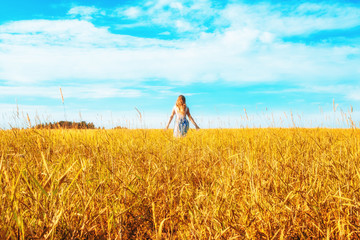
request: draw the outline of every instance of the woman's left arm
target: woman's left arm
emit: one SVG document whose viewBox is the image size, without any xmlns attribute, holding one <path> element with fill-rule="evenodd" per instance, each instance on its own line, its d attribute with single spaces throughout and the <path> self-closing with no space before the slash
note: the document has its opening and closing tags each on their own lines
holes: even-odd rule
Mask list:
<svg viewBox="0 0 360 240">
<path fill-rule="evenodd" d="M 196 129 L 200 129 L 198 125 L 196 123 L 192 117 L 190 113 L 189 108 L 187 108 L 187 113 L 186 113 L 189 118 L 189 120 L 193 123 L 196 128 Z"/>
</svg>

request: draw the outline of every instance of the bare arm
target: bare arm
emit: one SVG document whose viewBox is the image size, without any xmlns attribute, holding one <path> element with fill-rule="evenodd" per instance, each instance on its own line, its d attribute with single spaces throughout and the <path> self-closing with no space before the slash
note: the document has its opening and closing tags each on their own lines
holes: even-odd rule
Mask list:
<svg viewBox="0 0 360 240">
<path fill-rule="evenodd" d="M 175 109 L 173 109 L 170 117 L 167 125 L 165 129 L 166 130 L 167 130 L 175 114 Z"/>
<path fill-rule="evenodd" d="M 190 113 L 189 108 L 187 108 L 187 113 L 186 113 L 189 118 L 189 120 L 193 123 L 196 128 L 196 129 L 200 129 L 198 125 L 196 123 L 192 117 Z"/>
</svg>

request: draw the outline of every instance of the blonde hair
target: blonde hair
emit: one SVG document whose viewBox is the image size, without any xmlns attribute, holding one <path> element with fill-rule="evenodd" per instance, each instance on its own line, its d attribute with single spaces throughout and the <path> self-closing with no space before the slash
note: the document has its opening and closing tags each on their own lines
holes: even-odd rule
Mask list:
<svg viewBox="0 0 360 240">
<path fill-rule="evenodd" d="M 186 101 L 184 96 L 183 95 L 179 95 L 179 97 L 177 99 L 176 103 L 176 107 L 179 109 L 180 113 L 185 114 L 186 112 Z"/>
</svg>

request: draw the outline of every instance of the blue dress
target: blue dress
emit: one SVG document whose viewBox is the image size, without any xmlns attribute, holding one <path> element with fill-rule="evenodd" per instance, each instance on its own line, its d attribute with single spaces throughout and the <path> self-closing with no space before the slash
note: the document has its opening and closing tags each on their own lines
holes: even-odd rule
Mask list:
<svg viewBox="0 0 360 240">
<path fill-rule="evenodd" d="M 176 112 L 176 117 L 174 129 L 174 136 L 177 137 L 182 137 L 186 135 L 188 131 L 189 127 L 189 122 L 187 118 L 186 119 L 186 114 L 184 115 L 180 113 L 178 108 L 175 106 L 174 105 L 175 114 Z M 185 112 L 189 111 L 188 110 L 188 108 L 186 108 Z"/>
</svg>

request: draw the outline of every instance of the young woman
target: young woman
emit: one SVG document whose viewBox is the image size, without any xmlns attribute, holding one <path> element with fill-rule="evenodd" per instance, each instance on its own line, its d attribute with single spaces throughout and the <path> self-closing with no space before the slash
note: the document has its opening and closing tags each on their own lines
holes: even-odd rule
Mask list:
<svg viewBox="0 0 360 240">
<path fill-rule="evenodd" d="M 186 105 L 186 101 L 184 96 L 180 95 L 177 100 L 175 106 L 174 106 L 168 123 L 165 129 L 166 130 L 167 130 L 175 114 L 176 114 L 176 117 L 174 131 L 174 136 L 177 137 L 181 137 L 186 135 L 189 128 L 189 122 L 186 117 L 187 116 L 188 116 L 190 120 L 194 125 L 197 129 L 199 129 L 198 125 L 195 122 L 190 113 L 189 109 Z"/>
</svg>

